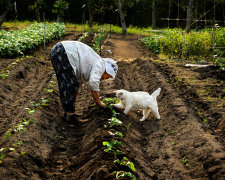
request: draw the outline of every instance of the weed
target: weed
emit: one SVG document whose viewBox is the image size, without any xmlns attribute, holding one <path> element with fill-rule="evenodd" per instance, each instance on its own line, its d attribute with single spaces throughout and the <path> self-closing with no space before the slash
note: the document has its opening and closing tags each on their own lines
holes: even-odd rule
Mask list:
<svg viewBox="0 0 225 180">
<path fill-rule="evenodd" d="M 182 159 L 182 163 L 187 167 L 189 167 L 188 162 L 188 160 L 185 155 Z"/>
</svg>

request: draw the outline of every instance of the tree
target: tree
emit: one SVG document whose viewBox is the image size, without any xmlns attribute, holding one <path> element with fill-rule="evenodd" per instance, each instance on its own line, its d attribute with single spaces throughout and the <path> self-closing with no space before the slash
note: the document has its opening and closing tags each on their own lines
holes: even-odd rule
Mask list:
<svg viewBox="0 0 225 180">
<path fill-rule="evenodd" d="M 43 0 L 36 0 L 34 4 L 28 7 L 32 10 L 35 10 L 37 19 L 38 24 L 41 20 L 40 17 L 40 9 L 41 9 L 43 4 Z"/>
<path fill-rule="evenodd" d="M 126 24 L 125 21 L 124 14 L 122 8 L 122 1 L 120 0 L 118 0 L 118 9 L 120 17 L 120 19 L 122 27 L 122 34 L 125 36 L 127 32 Z"/>
<path fill-rule="evenodd" d="M 61 22 L 65 13 L 65 12 L 68 8 L 69 7 L 69 3 L 67 1 L 63 0 L 57 0 L 54 5 L 54 10 L 53 8 L 52 12 L 57 15 L 57 22 Z"/>
<path fill-rule="evenodd" d="M 156 0 L 152 0 L 152 29 L 155 29 L 156 27 Z"/>
<path fill-rule="evenodd" d="M 194 0 L 190 0 L 187 8 L 187 17 L 186 28 L 186 32 L 190 32 L 191 28 L 192 13 L 193 6 L 194 4 Z"/>
<path fill-rule="evenodd" d="M 1 5 L 0 11 L 1 10 L 0 12 L 2 12 L 0 15 L 0 28 L 3 23 L 7 14 L 10 4 L 9 0 L 2 0 L 0 1 Z"/>
<path fill-rule="evenodd" d="M 90 28 L 93 26 L 93 22 L 94 20 L 93 15 L 94 17 L 93 13 L 94 15 L 94 5 L 93 0 L 87 0 L 88 9 L 89 15 L 89 19 L 88 24 Z"/>
</svg>

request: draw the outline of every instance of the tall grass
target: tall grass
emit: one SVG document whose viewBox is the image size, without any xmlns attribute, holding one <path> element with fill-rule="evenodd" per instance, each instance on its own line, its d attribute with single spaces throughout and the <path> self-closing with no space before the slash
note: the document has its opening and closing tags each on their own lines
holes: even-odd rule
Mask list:
<svg viewBox="0 0 225 180">
<path fill-rule="evenodd" d="M 185 31 L 178 29 L 167 29 L 167 31 L 163 31 L 160 35 L 148 37 L 141 39 L 141 43 L 145 44 L 147 48 L 151 50 L 155 53 L 162 53 L 166 55 L 170 58 L 187 59 L 197 59 L 195 60 L 204 59 L 215 63 L 224 61 L 225 55 L 224 51 L 225 45 L 225 28 L 219 28 L 214 31 L 210 30 L 199 32 L 195 32 L 193 31 L 187 34 Z M 218 60 L 219 57 L 219 62 Z"/>
</svg>

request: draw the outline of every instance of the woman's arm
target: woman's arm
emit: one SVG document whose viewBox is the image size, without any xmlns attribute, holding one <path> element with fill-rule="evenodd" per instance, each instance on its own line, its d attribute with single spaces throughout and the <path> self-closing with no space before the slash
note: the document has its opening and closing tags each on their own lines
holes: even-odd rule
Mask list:
<svg viewBox="0 0 225 180">
<path fill-rule="evenodd" d="M 99 97 L 99 92 L 97 91 L 91 91 L 91 93 L 96 104 L 101 107 L 105 107 L 105 104 L 101 102 L 100 98 Z"/>
</svg>

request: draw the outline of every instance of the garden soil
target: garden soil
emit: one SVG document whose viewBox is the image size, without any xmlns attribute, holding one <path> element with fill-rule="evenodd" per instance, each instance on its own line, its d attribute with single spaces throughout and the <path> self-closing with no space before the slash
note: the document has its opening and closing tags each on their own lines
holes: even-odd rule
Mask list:
<svg viewBox="0 0 225 180">
<path fill-rule="evenodd" d="M 27 52 L 27 58 L 0 58 L 0 64 L 1 70 L 9 66 L 9 75 L 4 79 L 0 79 L 0 148 L 4 148 L 2 152 L 4 157 L 0 166 L 0 179 L 5 180 L 29 179 L 33 180 L 50 179 L 87 180 L 116 179 L 113 171 L 131 171 L 138 180 L 165 179 L 182 179 L 186 180 L 193 179 L 203 180 L 210 179 L 225 179 L 224 112 L 225 108 L 224 101 L 225 96 L 224 87 L 224 71 L 219 70 L 217 66 L 199 67 L 187 67 L 184 62 L 161 60 L 139 44 L 138 36 L 128 35 L 124 37 L 113 34 L 104 41 L 104 48 L 100 55 L 104 57 L 110 57 L 118 61 L 119 70 L 115 80 L 106 80 L 101 82 L 101 99 L 115 97 L 114 91 L 118 89 L 125 89 L 129 91 L 145 91 L 151 93 L 161 86 L 161 94 L 157 97 L 161 119 L 157 120 L 151 112 L 146 121 L 140 122 L 142 111 L 131 111 L 126 115 L 120 110 L 115 109 L 118 117 L 124 124 L 117 130 L 123 133 L 122 145 L 120 149 L 128 159 L 134 163 L 135 173 L 125 166 L 117 166 L 114 162 L 114 155 L 109 152 L 103 152 L 105 148 L 102 143 L 112 139 L 109 133 L 108 121 L 112 116 L 111 110 L 107 108 L 98 108 L 94 103 L 86 83 L 80 87 L 76 103 L 76 111 L 81 114 L 74 126 L 64 122 L 57 83 L 53 88 L 53 92 L 47 92 L 46 89 L 52 89 L 51 84 L 57 81 L 49 57 L 50 50 L 58 40 L 53 41 L 47 44 L 45 50 L 42 45 L 38 49 Z M 4 138 L 7 133 L 17 129 L 22 120 L 33 121 L 19 132 L 13 134 L 8 138 Z M 52 102 L 47 106 L 35 107 L 31 105 L 32 100 L 37 103 L 49 98 Z M 75 40 L 79 38 L 79 33 L 70 32 L 60 40 Z M 92 47 L 93 34 L 81 40 Z M 28 108 L 37 110 L 33 115 L 28 114 Z M 17 64 L 11 64 L 17 60 Z M 208 95 L 203 96 L 203 92 Z"/>
</svg>

